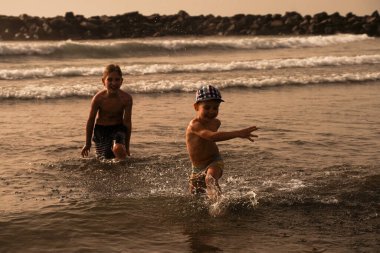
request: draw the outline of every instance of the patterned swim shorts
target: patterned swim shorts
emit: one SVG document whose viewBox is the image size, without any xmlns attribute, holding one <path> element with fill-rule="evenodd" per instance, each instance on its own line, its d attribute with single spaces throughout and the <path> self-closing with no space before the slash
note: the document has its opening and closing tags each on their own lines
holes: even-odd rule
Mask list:
<svg viewBox="0 0 380 253">
<path fill-rule="evenodd" d="M 97 158 L 107 159 L 111 159 L 115 157 L 112 150 L 114 142 L 125 145 L 125 139 L 127 131 L 127 127 L 121 124 L 119 125 L 114 125 L 108 126 L 100 125 L 96 124 L 94 128 L 93 141 L 95 142 L 96 154 Z"/>
<path fill-rule="evenodd" d="M 192 169 L 192 173 L 189 180 L 190 186 L 190 190 L 192 194 L 196 194 L 205 193 L 207 186 L 206 187 L 205 176 L 206 178 L 208 168 L 212 166 L 219 168 L 222 172 L 224 168 L 224 163 L 221 157 L 217 156 L 211 163 L 204 166 L 193 166 Z"/>
</svg>

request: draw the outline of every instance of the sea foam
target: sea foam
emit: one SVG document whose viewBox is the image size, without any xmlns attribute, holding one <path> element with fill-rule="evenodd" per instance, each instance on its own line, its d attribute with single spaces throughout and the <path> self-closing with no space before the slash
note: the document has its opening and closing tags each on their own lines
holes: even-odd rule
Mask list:
<svg viewBox="0 0 380 253">
<path fill-rule="evenodd" d="M 155 54 L 181 51 L 186 52 L 193 50 L 202 51 L 215 49 L 216 50 L 248 50 L 265 49 L 288 48 L 322 47 L 326 46 L 367 40 L 373 38 L 366 35 L 339 34 L 330 36 L 266 37 L 198 37 L 191 37 L 184 39 L 177 38 L 141 39 L 107 40 L 91 41 L 75 41 L 69 40 L 65 41 L 13 42 L 4 42 L 0 43 L 0 56 L 25 56 L 56 57 L 66 57 L 70 58 L 77 57 L 91 57 L 134 56 Z"/>
<path fill-rule="evenodd" d="M 304 85 L 341 83 L 343 84 L 356 82 L 356 83 L 380 80 L 380 72 L 357 72 L 355 73 L 331 74 L 325 74 L 321 75 L 317 74 L 311 75 L 306 73 L 301 75 L 281 76 L 263 76 L 256 78 L 241 77 L 228 79 L 210 79 L 206 82 L 222 89 L 225 88 L 267 88 L 280 86 L 299 85 Z M 48 99 L 74 97 L 86 97 L 94 95 L 100 89 L 98 83 L 94 84 L 70 83 L 53 83 L 49 82 L 45 84 L 40 83 L 17 88 L 11 85 L 0 88 L 0 99 Z M 191 92 L 195 90 L 199 87 L 204 84 L 204 80 L 193 81 L 191 80 L 170 80 L 165 79 L 161 80 L 142 80 L 128 83 L 124 89 L 129 92 L 136 93 L 157 93 L 180 92 Z"/>
<path fill-rule="evenodd" d="M 341 56 L 319 56 L 304 58 L 292 58 L 264 60 L 246 61 L 236 61 L 215 63 L 213 62 L 208 62 L 192 64 L 134 64 L 121 66 L 124 73 L 128 75 L 166 74 L 171 73 L 191 73 L 214 72 L 236 71 L 243 70 L 265 70 L 287 68 L 304 68 L 330 66 L 356 65 L 371 64 L 380 64 L 380 54 L 375 55 Z M 82 66 L 84 67 L 61 67 L 55 68 L 51 67 L 12 69 L 4 69 L 0 70 L 0 79 L 7 80 L 32 79 L 40 78 L 61 77 L 90 76 L 101 76 L 104 68 L 98 67 Z"/>
</svg>

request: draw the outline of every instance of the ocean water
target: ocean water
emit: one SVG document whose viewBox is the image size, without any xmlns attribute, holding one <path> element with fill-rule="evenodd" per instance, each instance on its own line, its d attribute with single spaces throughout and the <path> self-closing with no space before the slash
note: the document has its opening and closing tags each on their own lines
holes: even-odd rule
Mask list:
<svg viewBox="0 0 380 253">
<path fill-rule="evenodd" d="M 380 39 L 361 35 L 335 35 L 331 36 L 273 37 L 190 37 L 89 41 L 0 42 L 0 252 L 380 252 Z M 185 128 L 194 115 L 194 92 L 201 84 L 211 84 L 219 88 L 225 101 L 220 108 L 221 130 L 232 130 L 257 125 L 259 138 L 253 143 L 240 139 L 218 143 L 226 166 L 221 182 L 224 197 L 216 203 L 210 203 L 205 199 L 192 197 L 188 192 L 188 181 L 191 165 L 187 155 L 184 137 Z M 98 161 L 92 149 L 89 158 L 80 158 L 80 151 L 85 139 L 85 126 L 92 96 L 102 88 L 101 77 L 103 67 L 110 63 L 119 63 L 125 75 L 122 88 L 131 93 L 134 99 L 131 156 L 126 162 Z"/>
</svg>

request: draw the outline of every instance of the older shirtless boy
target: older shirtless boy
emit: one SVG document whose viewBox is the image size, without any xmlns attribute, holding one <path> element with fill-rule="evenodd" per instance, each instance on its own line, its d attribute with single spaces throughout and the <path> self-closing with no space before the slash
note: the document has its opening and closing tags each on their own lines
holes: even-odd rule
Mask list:
<svg viewBox="0 0 380 253">
<path fill-rule="evenodd" d="M 96 154 L 98 158 L 105 159 L 110 159 L 123 160 L 131 154 L 129 149 L 132 126 L 131 118 L 132 114 L 132 107 L 133 101 L 131 95 L 121 90 L 120 88 L 123 82 L 122 71 L 118 65 L 111 64 L 106 67 L 103 73 L 102 81 L 104 86 L 104 89 L 100 91 L 92 98 L 91 107 L 86 127 L 86 141 L 85 145 L 82 149 L 81 153 L 83 157 L 88 156 L 91 146 L 91 141 L 95 141 Z"/>
</svg>

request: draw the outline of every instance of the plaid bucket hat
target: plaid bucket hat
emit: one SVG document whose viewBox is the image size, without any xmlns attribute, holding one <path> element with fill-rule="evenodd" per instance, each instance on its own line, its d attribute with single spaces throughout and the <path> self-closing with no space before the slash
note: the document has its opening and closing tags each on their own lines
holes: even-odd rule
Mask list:
<svg viewBox="0 0 380 253">
<path fill-rule="evenodd" d="M 210 85 L 206 85 L 197 90 L 196 95 L 196 103 L 204 101 L 213 100 L 217 100 L 221 102 L 224 102 L 218 89 Z"/>
</svg>

